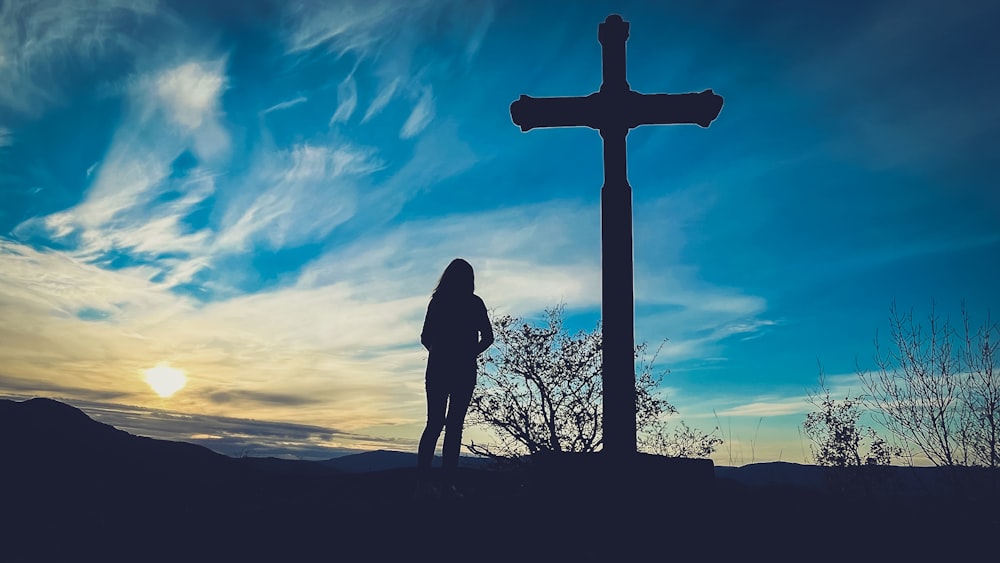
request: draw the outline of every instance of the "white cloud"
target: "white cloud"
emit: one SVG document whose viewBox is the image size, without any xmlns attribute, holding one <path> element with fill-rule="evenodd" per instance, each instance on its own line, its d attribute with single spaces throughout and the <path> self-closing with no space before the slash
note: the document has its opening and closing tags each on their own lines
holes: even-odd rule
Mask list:
<svg viewBox="0 0 1000 563">
<path fill-rule="evenodd" d="M 338 87 L 338 108 L 330 119 L 330 124 L 347 121 L 353 113 L 357 104 L 357 86 L 353 76 L 348 76 Z"/>
<path fill-rule="evenodd" d="M 91 171 L 92 182 L 82 201 L 71 208 L 22 223 L 14 230 L 20 238 L 49 242 L 58 240 L 75 258 L 108 268 L 116 255 L 145 264 L 141 270 L 146 277 L 171 286 L 192 282 L 201 272 L 212 273 L 215 262 L 226 254 L 246 252 L 259 243 L 273 249 L 318 240 L 355 213 L 358 180 L 383 166 L 373 150 L 339 141 L 336 145 L 301 144 L 286 150 L 261 150 L 244 179 L 231 174 L 222 176 L 208 170 L 223 168 L 214 151 L 207 154 L 200 147 L 217 135 L 227 138 L 219 122 L 221 93 L 225 83 L 221 61 L 210 63 L 189 61 L 135 78 L 127 90 L 133 102 L 113 140 L 109 151 Z M 184 219 L 214 196 L 215 219 L 208 225 L 194 230 Z M 198 163 L 179 177 L 173 176 L 172 162 L 188 149 Z M 232 290 L 203 280 L 224 292 Z"/>
<path fill-rule="evenodd" d="M 358 177 L 373 172 L 382 166 L 372 150 L 345 144 L 335 147 L 302 144 L 285 151 L 276 151 L 258 155 L 254 169 L 226 209 L 216 244 L 220 251 L 246 251 L 251 241 L 265 242 L 271 249 L 312 241 L 324 236 L 337 226 L 353 216 L 357 203 L 356 181 Z"/>
<path fill-rule="evenodd" d="M 428 30 L 435 34 L 434 42 L 445 44 L 439 56 L 444 59 L 457 59 L 468 65 L 483 41 L 493 20 L 493 8 L 490 2 L 474 2 L 418 0 L 402 3 L 385 0 L 348 1 L 333 3 L 296 2 L 287 8 L 283 31 L 288 53 L 324 49 L 341 57 L 350 52 L 360 62 L 370 62 L 373 72 L 379 79 L 378 92 L 368 106 L 361 122 L 366 122 L 383 110 L 390 101 L 401 92 L 417 100 L 400 131 L 400 138 L 410 138 L 420 133 L 434 117 L 432 88 L 434 71 L 423 67 L 416 71 L 411 67 L 418 45 L 425 46 Z M 356 93 L 349 89 L 350 95 L 344 95 L 331 123 L 343 120 L 355 109 Z M 341 84 L 341 89 L 354 88 L 353 83 Z M 342 100 L 354 100 L 346 106 Z"/>
<path fill-rule="evenodd" d="M 400 130 L 400 138 L 405 139 L 410 138 L 418 134 L 425 129 L 430 122 L 434 115 L 434 99 L 431 87 L 426 87 L 421 92 L 418 99 L 409 116 Z"/>
<path fill-rule="evenodd" d="M 810 405 L 805 401 L 805 397 L 801 395 L 790 397 L 778 397 L 764 398 L 725 409 L 718 412 L 718 416 L 770 417 L 798 414 L 803 415 L 811 410 Z"/>
<path fill-rule="evenodd" d="M 3 295 L 14 302 L 43 310 L 48 314 L 65 317 L 85 308 L 91 308 L 107 311 L 127 311 L 146 310 L 157 307 L 173 299 L 165 298 L 161 286 L 150 284 L 140 269 L 126 269 L 110 272 L 84 262 L 60 252 L 35 250 L 28 246 L 0 238 L 0 257 L 3 263 L 2 277 Z M 15 325 L 15 329 L 28 328 Z"/>
<path fill-rule="evenodd" d="M 205 166 L 218 162 L 228 145 L 228 136 L 220 122 L 220 97 L 225 84 L 222 60 L 214 62 L 187 61 L 135 77 L 125 91 L 128 102 L 122 122 L 112 139 L 110 149 L 99 162 L 88 169 L 87 177 L 91 182 L 82 200 L 75 206 L 46 216 L 29 219 L 14 229 L 18 237 L 68 245 L 74 258 L 108 266 L 106 255 L 120 251 L 149 264 L 143 271 L 151 278 L 159 276 L 174 284 L 185 283 L 210 264 L 205 259 L 214 236 L 207 229 L 195 230 L 184 223 L 185 217 L 216 193 L 216 178 Z M 199 163 L 182 177 L 171 177 L 173 161 L 186 151 L 193 153 Z M 160 254 L 173 257 L 159 259 Z"/>
<path fill-rule="evenodd" d="M 114 250 L 126 251 L 136 256 L 168 254 L 189 255 L 193 261 L 185 266 L 180 259 L 164 260 L 149 268 L 149 277 L 164 273 L 175 283 L 184 283 L 206 264 L 197 257 L 205 254 L 211 234 L 206 230 L 193 231 L 182 223 L 183 218 L 215 191 L 214 177 L 194 169 L 186 180 L 168 182 L 167 154 L 163 148 L 117 142 L 98 170 L 95 180 L 83 201 L 72 208 L 43 217 L 28 220 L 17 227 L 14 232 L 20 237 L 49 239 L 74 244 L 72 255 L 79 259 L 101 264 L 105 254 Z M 164 202 L 157 201 L 157 197 L 169 189 L 178 192 L 179 196 Z"/>
<path fill-rule="evenodd" d="M 154 91 L 160 101 L 168 110 L 172 120 L 192 130 L 200 127 L 207 117 L 215 115 L 218 111 L 219 97 L 224 88 L 225 80 L 218 63 L 211 65 L 195 62 L 188 62 L 160 73 L 154 80 Z"/>
<path fill-rule="evenodd" d="M 407 21 L 408 25 L 419 25 L 413 18 L 434 4 L 427 0 L 416 0 L 402 4 L 390 1 L 366 0 L 348 0 L 335 3 L 294 2 L 289 4 L 286 34 L 286 43 L 290 52 L 305 51 L 322 46 L 341 55 L 351 51 L 365 52 L 392 38 L 400 20 Z"/>
<path fill-rule="evenodd" d="M 286 109 L 308 101 L 308 97 L 300 96 L 293 99 L 282 102 L 269 107 L 262 111 L 261 114 L 265 114 Z"/>
<path fill-rule="evenodd" d="M 743 295 L 737 289 L 712 286 L 687 275 L 673 276 L 670 270 L 683 268 L 661 264 L 660 278 L 670 289 L 650 300 L 648 295 L 636 297 L 637 312 L 636 327 L 637 340 L 657 341 L 663 338 L 669 338 L 660 355 L 661 359 L 672 362 L 718 356 L 722 341 L 732 337 L 748 340 L 761 337 L 768 328 L 778 323 L 762 317 L 766 311 L 766 301 L 759 297 Z"/>
<path fill-rule="evenodd" d="M 4 127 L 0 127 L 0 148 L 12 145 L 13 143 L 13 135 L 10 129 Z"/>
<path fill-rule="evenodd" d="M 398 88 L 400 81 L 398 77 L 393 79 L 379 89 L 379 92 L 368 108 L 362 120 L 363 124 L 383 110 L 392 98 Z"/>
<path fill-rule="evenodd" d="M 227 83 L 224 71 L 225 59 L 218 59 L 213 61 L 192 60 L 143 76 L 134 83 L 132 97 L 145 114 L 140 119 L 148 120 L 157 115 L 163 115 L 168 123 L 179 127 L 191 140 L 196 154 L 202 159 L 216 159 L 227 154 L 230 140 L 221 121 L 222 114 L 220 100 Z"/>
<path fill-rule="evenodd" d="M 402 43 L 412 45 L 421 30 L 433 29 L 440 34 L 445 14 L 453 17 L 449 23 L 464 37 L 465 57 L 473 56 L 481 43 L 493 19 L 493 8 L 490 2 L 469 3 L 458 0 L 412 0 L 402 3 L 391 0 L 344 0 L 334 3 L 319 3 L 300 0 L 288 3 L 284 25 L 284 38 L 289 52 L 294 53 L 322 47 L 339 55 L 353 52 L 365 57 L 380 56 L 387 45 Z"/>
<path fill-rule="evenodd" d="M 168 175 L 166 158 L 158 148 L 131 144 L 128 140 L 123 139 L 113 147 L 97 170 L 96 179 L 88 191 L 86 199 L 73 211 L 55 214 L 45 220 L 50 227 L 61 227 L 64 233 L 68 222 L 76 222 L 84 229 L 93 229 L 109 223 L 123 212 L 146 203 L 156 195 L 156 188 Z"/>
<path fill-rule="evenodd" d="M 579 217 L 590 215 L 597 221 L 597 210 L 570 201 L 546 204 L 467 215 L 448 216 L 401 225 L 380 236 L 367 237 L 331 252 L 310 264 L 298 279 L 301 287 L 313 287 L 343 283 L 358 284 L 373 299 L 415 297 L 422 307 L 447 263 L 455 257 L 464 257 L 472 263 L 477 275 L 477 289 L 490 307 L 511 314 L 530 314 L 562 301 L 579 308 L 598 305 L 600 279 L 598 254 L 587 248 L 587 237 L 580 237 Z"/>
</svg>

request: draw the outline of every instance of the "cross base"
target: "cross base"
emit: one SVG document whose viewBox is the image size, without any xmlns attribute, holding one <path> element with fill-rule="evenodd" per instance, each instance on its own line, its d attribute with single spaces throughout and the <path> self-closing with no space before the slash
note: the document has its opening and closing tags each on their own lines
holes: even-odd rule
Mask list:
<svg viewBox="0 0 1000 563">
<path fill-rule="evenodd" d="M 707 498 L 715 488 L 714 463 L 711 459 L 675 458 L 638 452 L 628 456 L 608 456 L 602 453 L 549 452 L 531 456 L 530 482 L 539 494 L 564 502 L 594 502 L 630 505 L 650 497 L 661 497 L 675 503 L 685 498 L 694 500 Z"/>
</svg>

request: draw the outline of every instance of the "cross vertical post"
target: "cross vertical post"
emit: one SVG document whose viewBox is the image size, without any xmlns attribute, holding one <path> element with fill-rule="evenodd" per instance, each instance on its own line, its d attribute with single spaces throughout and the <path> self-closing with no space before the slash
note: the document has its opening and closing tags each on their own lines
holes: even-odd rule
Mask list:
<svg viewBox="0 0 1000 563">
<path fill-rule="evenodd" d="M 624 124 L 611 124 L 600 129 L 604 151 L 604 184 L 601 190 L 602 265 L 603 417 L 603 449 L 610 456 L 628 455 L 636 452 L 634 337 L 634 309 L 632 195 L 627 178 L 627 161 L 626 138 L 629 128 Z M 628 37 L 629 23 L 609 18 L 599 26 L 598 39 L 602 46 L 602 82 L 600 93 L 607 102 L 619 108 L 626 103 L 625 96 L 630 89 L 626 79 L 625 43 Z M 631 412 L 632 416 L 621 415 Z"/>
<path fill-rule="evenodd" d="M 670 124 L 689 123 L 707 127 L 720 113 L 724 100 L 710 90 L 687 94 L 642 94 L 632 91 L 626 79 L 625 45 L 630 24 L 614 13 L 599 25 L 598 39 L 602 47 L 602 84 L 599 91 L 582 97 L 533 98 L 524 94 L 510 106 L 512 120 L 523 132 L 540 127 L 586 126 L 598 130 L 603 140 L 604 164 L 604 184 L 601 190 L 602 267 L 603 409 L 603 451 L 609 457 L 623 459 L 636 453 L 636 421 L 632 212 L 632 196 L 627 177 L 626 137 L 630 129 L 645 124 Z"/>
<path fill-rule="evenodd" d="M 605 162 L 605 182 L 601 190 L 602 263 L 603 417 L 604 450 L 609 456 L 626 455 L 636 452 L 635 381 L 634 356 L 634 310 L 632 192 L 626 177 L 626 152 L 625 131 L 602 131 Z"/>
</svg>

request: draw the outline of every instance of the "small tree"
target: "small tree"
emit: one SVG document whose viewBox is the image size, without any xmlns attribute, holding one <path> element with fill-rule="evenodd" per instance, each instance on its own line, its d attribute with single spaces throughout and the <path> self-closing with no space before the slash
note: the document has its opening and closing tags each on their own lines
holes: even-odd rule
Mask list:
<svg viewBox="0 0 1000 563">
<path fill-rule="evenodd" d="M 716 434 L 718 428 L 707 434 L 702 430 L 689 427 L 684 421 L 679 421 L 672 431 L 664 420 L 658 420 L 646 431 L 640 434 L 638 440 L 640 450 L 650 453 L 672 457 L 701 458 L 709 457 L 724 441 Z"/>
<path fill-rule="evenodd" d="M 830 468 L 827 474 L 830 486 L 839 492 L 852 492 L 859 488 L 868 494 L 886 478 L 886 472 L 880 468 L 889 465 L 893 457 L 901 455 L 901 450 L 889 444 L 870 426 L 861 424 L 863 413 L 861 397 L 848 394 L 842 400 L 834 399 L 827 387 L 821 370 L 819 392 L 809 394 L 807 400 L 818 410 L 808 413 L 803 424 L 803 431 L 811 441 L 810 448 L 816 464 Z"/>
<path fill-rule="evenodd" d="M 863 466 L 888 465 L 897 449 L 890 446 L 872 427 L 859 423 L 863 414 L 861 397 L 848 394 L 841 400 L 834 399 L 821 376 L 820 382 L 821 392 L 808 395 L 808 401 L 818 409 L 807 414 L 803 426 L 803 431 L 812 442 L 810 449 L 817 465 L 842 468 Z"/>
<path fill-rule="evenodd" d="M 963 413 L 968 420 L 965 425 L 969 430 L 968 441 L 971 445 L 971 453 L 975 464 L 991 468 L 994 474 L 994 483 L 996 477 L 995 473 L 1000 464 L 1000 396 L 1000 373 L 997 369 L 996 346 L 1000 336 L 1000 324 L 991 322 L 991 316 L 988 311 L 984 323 L 974 330 L 970 327 L 968 315 L 963 303 L 962 311 L 964 332 L 963 353 L 965 372 L 965 384 L 962 388 L 961 400 L 963 404 Z"/>
<path fill-rule="evenodd" d="M 498 439 L 492 444 L 471 443 L 466 446 L 477 455 L 508 458 L 543 452 L 593 452 L 601 449 L 603 442 L 602 340 L 600 329 L 571 335 L 563 328 L 562 307 L 546 309 L 546 325 L 533 326 L 509 315 L 493 319 L 496 344 L 479 357 L 478 382 L 469 410 L 469 422 L 489 429 Z M 679 455 L 709 455 L 721 440 L 711 435 L 684 426 L 670 434 L 664 420 L 677 411 L 657 390 L 663 374 L 654 372 L 655 354 L 650 359 L 645 343 L 636 348 L 638 367 L 636 381 L 636 419 L 640 445 L 655 453 Z"/>
<path fill-rule="evenodd" d="M 858 370 L 877 420 L 905 445 L 910 453 L 920 452 L 935 465 L 948 467 L 976 465 L 997 469 L 1000 431 L 1000 373 L 996 368 L 995 345 L 1000 328 L 988 318 L 978 329 L 972 329 L 964 303 L 962 309 L 964 334 L 958 334 L 947 318 L 942 321 L 932 309 L 925 326 L 914 321 L 912 312 L 900 314 L 894 303 L 890 309 L 890 349 L 883 354 L 877 335 L 875 342 L 875 371 Z"/>
</svg>

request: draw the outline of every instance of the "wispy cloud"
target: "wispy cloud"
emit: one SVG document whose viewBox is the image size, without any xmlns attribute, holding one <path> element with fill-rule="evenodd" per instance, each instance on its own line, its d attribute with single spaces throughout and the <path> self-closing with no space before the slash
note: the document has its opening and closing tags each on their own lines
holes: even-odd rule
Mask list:
<svg viewBox="0 0 1000 563">
<path fill-rule="evenodd" d="M 377 115 L 397 96 L 416 101 L 400 130 L 400 138 L 411 138 L 423 131 L 434 116 L 432 85 L 435 79 L 434 71 L 414 62 L 415 52 L 425 36 L 425 30 L 434 29 L 435 42 L 448 46 L 438 55 L 445 59 L 456 59 L 468 64 L 474 56 L 487 33 L 493 18 L 493 7 L 489 2 L 464 3 L 455 1 L 437 2 L 420 0 L 401 4 L 389 1 L 351 1 L 328 4 L 299 2 L 287 8 L 283 28 L 286 47 L 290 55 L 310 51 L 326 51 L 340 57 L 350 54 L 370 65 L 369 71 L 378 77 L 379 86 L 362 119 L 363 124 Z M 343 121 L 352 114 L 359 101 L 355 80 L 351 77 L 338 88 L 340 101 L 331 123 Z M 460 44 L 457 49 L 451 44 L 454 40 Z"/>
<path fill-rule="evenodd" d="M 10 129 L 4 127 L 0 127 L 0 148 L 12 145 L 13 143 L 13 134 Z"/>
<path fill-rule="evenodd" d="M 299 104 L 307 102 L 308 98 L 303 96 L 299 96 L 290 100 L 284 101 L 269 107 L 260 113 L 265 114 L 290 108 Z"/>
<path fill-rule="evenodd" d="M 362 120 L 363 124 L 383 110 L 392 98 L 396 91 L 400 83 L 399 77 L 392 79 L 385 85 L 380 88 L 376 96 L 368 107 Z"/>
<path fill-rule="evenodd" d="M 246 251 L 250 243 L 256 241 L 264 243 L 272 249 L 316 240 L 353 216 L 357 203 L 356 179 L 381 168 L 382 164 L 371 149 L 343 144 L 335 147 L 300 144 L 290 149 L 265 152 L 255 159 L 256 164 L 238 193 L 233 196 L 225 211 L 216 245 L 222 251 Z"/>
<path fill-rule="evenodd" d="M 189 61 L 145 76 L 135 82 L 133 94 L 143 113 L 141 120 L 146 121 L 154 114 L 162 114 L 167 124 L 178 126 L 193 142 L 193 149 L 199 157 L 208 159 L 217 158 L 227 152 L 229 145 L 229 138 L 221 122 L 220 98 L 226 88 L 225 59 L 210 61 Z"/>
<path fill-rule="evenodd" d="M 434 99 L 431 87 L 426 87 L 421 92 L 418 99 L 409 116 L 403 125 L 400 131 L 400 138 L 406 139 L 415 136 L 425 129 L 430 122 L 434 115 Z"/>
<path fill-rule="evenodd" d="M 770 417 L 799 414 L 803 415 L 811 410 L 803 395 L 790 397 L 777 397 L 763 398 L 718 411 L 719 416 L 756 417 Z"/>
<path fill-rule="evenodd" d="M 210 229 L 188 225 L 185 218 L 217 192 L 216 176 L 207 166 L 220 163 L 229 147 L 229 136 L 222 124 L 220 99 L 226 84 L 223 59 L 183 61 L 133 77 L 124 90 L 127 108 L 106 155 L 87 170 L 90 184 L 81 201 L 70 208 L 23 222 L 13 232 L 21 239 L 65 247 L 73 258 L 104 267 L 136 266 L 134 271 L 171 286 L 186 283 L 209 265 L 207 259 L 214 236 Z M 188 152 L 194 164 L 180 172 L 174 167 L 175 159 Z"/>
<path fill-rule="evenodd" d="M 483 9 L 470 34 L 465 50 L 466 60 L 471 60 L 478 51 L 494 18 L 494 9 L 492 4 L 483 2 Z"/>
<path fill-rule="evenodd" d="M 416 139 L 412 153 L 408 159 L 401 164 L 397 163 L 398 168 L 390 177 L 376 187 L 368 201 L 370 212 L 379 214 L 382 218 L 393 217 L 404 203 L 430 187 L 468 171 L 479 162 L 480 158 L 460 135 L 457 124 L 451 120 L 443 120 L 432 125 Z"/>
<path fill-rule="evenodd" d="M 123 53 L 130 57 L 142 46 L 149 48 L 154 36 L 135 33 L 137 29 L 177 26 L 177 21 L 154 0 L 100 0 L 83 4 L 69 0 L 59 0 L 48 2 L 5 2 L 0 5 L 0 106 L 35 116 L 50 104 L 62 102 L 66 96 L 63 71 L 70 66 L 91 65 L 111 54 Z"/>
<path fill-rule="evenodd" d="M 728 287 L 705 280 L 696 265 L 687 261 L 684 250 L 691 232 L 702 227 L 701 219 L 711 207 L 712 191 L 708 186 L 700 185 L 691 188 L 679 190 L 667 196 L 644 202 L 635 209 L 636 264 L 635 287 L 637 318 L 636 330 L 638 339 L 654 342 L 666 337 L 670 340 L 661 351 L 661 359 L 671 362 L 719 356 L 721 343 L 728 338 L 756 338 L 776 324 L 778 320 L 767 318 L 767 301 L 763 297 L 749 293 L 739 287 Z"/>
<path fill-rule="evenodd" d="M 381 235 L 363 239 L 325 255 L 309 265 L 299 279 L 299 286 L 312 287 L 353 282 L 375 295 L 415 298 L 418 308 L 407 316 L 420 320 L 426 298 L 447 262 L 458 255 L 472 261 L 477 273 L 477 287 L 490 306 L 514 314 L 529 314 L 563 301 L 575 307 L 594 306 L 599 298 L 599 257 L 580 242 L 578 221 L 581 216 L 592 216 L 597 221 L 597 210 L 568 200 L 511 209 L 407 222 Z"/>
<path fill-rule="evenodd" d="M 286 19 L 286 44 L 290 52 L 304 51 L 323 46 L 341 55 L 350 51 L 360 51 L 377 45 L 391 35 L 393 26 L 389 25 L 393 18 L 401 16 L 395 8 L 399 5 L 389 2 L 346 1 L 334 4 L 301 2 L 289 3 Z M 425 6 L 426 2 L 407 3 L 408 10 L 418 10 Z"/>
<path fill-rule="evenodd" d="M 353 113 L 357 105 L 358 96 L 356 83 L 354 77 L 350 75 L 338 86 L 338 106 L 330 121 L 331 124 L 347 121 Z"/>
<path fill-rule="evenodd" d="M 800 380 L 807 382 L 800 387 L 793 385 L 774 386 L 768 393 L 747 395 L 734 393 L 724 389 L 714 390 L 710 396 L 693 395 L 689 388 L 681 399 L 685 404 L 684 417 L 709 420 L 719 417 L 753 418 L 768 417 L 797 416 L 816 410 L 815 406 L 808 401 L 810 396 L 822 393 L 818 370 L 814 376 L 805 373 Z M 839 374 L 824 374 L 823 379 L 824 388 L 829 390 L 832 398 L 838 400 L 848 397 L 856 397 L 864 391 L 857 373 L 841 373 Z"/>
<path fill-rule="evenodd" d="M 189 62 L 160 73 L 153 79 L 153 92 L 167 109 L 171 120 L 189 129 L 195 129 L 201 126 L 205 119 L 217 113 L 219 104 L 219 97 L 224 87 L 225 81 L 218 63 L 211 66 L 195 62 Z"/>
<path fill-rule="evenodd" d="M 70 209 L 22 223 L 14 231 L 21 238 L 52 241 L 71 245 L 74 255 L 81 259 L 99 263 L 114 251 L 127 251 L 137 258 L 165 255 L 192 256 L 203 255 L 211 233 L 203 229 L 195 231 L 183 223 L 183 218 L 216 190 L 213 176 L 195 170 L 186 178 L 168 181 L 168 153 L 163 147 L 135 146 L 126 141 L 117 145 L 100 166 L 93 184 L 83 202 Z M 168 259 L 150 269 L 149 276 L 170 272 L 178 259 Z M 178 196 L 161 202 L 159 196 L 171 190 Z M 189 271 L 173 281 L 182 282 L 194 272 Z"/>
<path fill-rule="evenodd" d="M 490 2 L 465 3 L 459 0 L 414 0 L 403 4 L 389 0 L 346 0 L 332 4 L 300 1 L 288 4 L 283 24 L 284 38 L 288 51 L 292 53 L 324 48 L 339 55 L 354 52 L 366 57 L 381 55 L 380 50 L 392 43 L 412 43 L 417 37 L 413 32 L 433 23 L 438 30 L 440 25 L 452 25 L 465 36 L 465 56 L 472 56 L 478 48 L 493 19 L 493 8 Z M 460 14 L 452 21 L 443 21 L 442 14 Z"/>
</svg>

